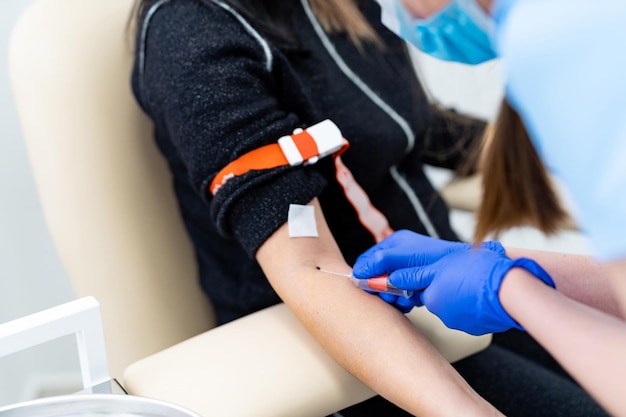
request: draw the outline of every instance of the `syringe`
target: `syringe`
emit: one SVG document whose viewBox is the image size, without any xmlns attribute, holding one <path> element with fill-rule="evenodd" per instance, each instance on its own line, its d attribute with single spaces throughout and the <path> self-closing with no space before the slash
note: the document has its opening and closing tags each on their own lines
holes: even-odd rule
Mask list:
<svg viewBox="0 0 626 417">
<path fill-rule="evenodd" d="M 317 267 L 318 270 L 326 273 L 349 278 L 355 286 L 364 290 L 380 293 L 387 294 L 409 298 L 413 295 L 413 291 L 401 289 L 388 282 L 388 274 L 378 276 L 366 279 L 361 279 L 355 278 L 352 274 L 348 274 L 332 271 Z"/>
</svg>

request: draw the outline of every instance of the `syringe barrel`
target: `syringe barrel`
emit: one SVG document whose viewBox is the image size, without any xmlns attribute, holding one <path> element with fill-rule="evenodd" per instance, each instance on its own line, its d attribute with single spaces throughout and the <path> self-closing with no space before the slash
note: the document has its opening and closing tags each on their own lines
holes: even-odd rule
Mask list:
<svg viewBox="0 0 626 417">
<path fill-rule="evenodd" d="M 357 287 L 362 289 L 368 291 L 387 294 L 409 298 L 413 295 L 413 291 L 401 289 L 394 286 L 388 281 L 388 275 L 382 275 L 380 276 L 374 277 L 367 279 L 358 279 L 353 277 L 352 281 Z"/>
</svg>

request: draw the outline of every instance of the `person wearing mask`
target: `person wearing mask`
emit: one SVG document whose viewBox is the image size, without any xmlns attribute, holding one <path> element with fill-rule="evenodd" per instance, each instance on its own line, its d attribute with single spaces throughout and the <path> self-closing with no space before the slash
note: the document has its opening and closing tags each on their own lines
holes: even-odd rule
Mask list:
<svg viewBox="0 0 626 417">
<path fill-rule="evenodd" d="M 400 312 L 345 280 L 325 274 L 318 267 L 346 273 L 359 254 L 400 227 L 451 240 L 459 240 L 449 224 L 447 207 L 423 172 L 425 162 L 456 170 L 468 153 L 485 124 L 431 107 L 416 77 L 405 44 L 379 22 L 380 8 L 374 1 L 296 0 L 235 1 L 201 0 L 138 0 L 137 46 L 132 85 L 137 100 L 154 123 L 156 142 L 169 164 L 181 213 L 196 251 L 201 284 L 215 308 L 219 325 L 284 301 L 324 349 L 347 370 L 384 397 L 413 414 L 427 416 L 501 415 L 497 408 L 509 416 L 592 416 L 604 414 L 578 386 L 529 361 L 495 345 L 451 366 Z M 346 417 L 372 415 L 401 416 L 407 413 L 377 397 L 340 413 Z"/>
<path fill-rule="evenodd" d="M 475 241 L 480 242 L 488 234 L 521 224 L 531 224 L 548 233 L 555 231 L 565 215 L 541 160 L 564 185 L 571 197 L 578 226 L 589 238 L 593 253 L 591 259 L 579 256 L 507 248 L 501 253 L 434 239 L 406 231 L 398 232 L 362 254 L 354 266 L 354 273 L 359 279 L 388 272 L 390 284 L 417 291 L 410 301 L 386 299 L 406 310 L 415 305 L 425 305 L 450 327 L 474 334 L 504 331 L 511 328 L 524 329 L 540 342 L 611 415 L 626 416 L 625 376 L 626 372 L 626 323 L 623 315 L 626 302 L 626 240 L 622 224 L 626 209 L 626 171 L 624 161 L 626 154 L 626 83 L 621 75 L 626 59 L 621 43 L 626 37 L 626 3 L 619 0 L 602 0 L 595 2 L 552 0 L 414 0 L 392 1 L 379 0 L 383 7 L 382 20 L 395 32 L 426 53 L 445 60 L 474 64 L 500 56 L 505 72 L 505 103 L 488 138 L 481 163 L 484 179 L 484 198 L 477 217 Z"/>
</svg>

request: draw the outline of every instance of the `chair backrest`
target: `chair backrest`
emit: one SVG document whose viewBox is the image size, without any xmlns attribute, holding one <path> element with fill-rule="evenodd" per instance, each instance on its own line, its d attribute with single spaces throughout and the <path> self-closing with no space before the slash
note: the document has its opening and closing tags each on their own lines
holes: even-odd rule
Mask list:
<svg viewBox="0 0 626 417">
<path fill-rule="evenodd" d="M 128 364 L 208 329 L 214 325 L 213 309 L 199 287 L 193 250 L 179 214 L 167 165 L 154 144 L 151 124 L 137 105 L 130 89 L 130 73 L 133 59 L 131 35 L 125 30 L 134 0 L 37 0 L 26 10 L 14 29 L 9 52 L 10 73 L 14 96 L 45 216 L 52 236 L 77 297 L 93 296 L 100 302 L 111 376 L 119 377 Z"/>
</svg>

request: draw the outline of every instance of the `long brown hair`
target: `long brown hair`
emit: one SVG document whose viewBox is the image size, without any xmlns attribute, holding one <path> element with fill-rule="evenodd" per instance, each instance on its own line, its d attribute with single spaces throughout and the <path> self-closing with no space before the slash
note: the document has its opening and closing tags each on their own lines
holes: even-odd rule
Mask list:
<svg viewBox="0 0 626 417">
<path fill-rule="evenodd" d="M 505 99 L 494 126 L 487 130 L 480 164 L 483 175 L 483 200 L 477 214 L 477 223 L 474 236 L 476 242 L 483 241 L 490 232 L 497 234 L 509 228 L 520 225 L 532 225 L 547 234 L 554 233 L 566 220 L 567 216 L 544 165 L 538 156 L 520 116 Z"/>
<path fill-rule="evenodd" d="M 381 41 L 379 37 L 360 11 L 356 1 L 352 0 L 310 0 L 311 8 L 322 25 L 327 32 L 332 33 L 336 32 L 340 33 L 345 32 L 355 45 L 360 46 L 363 41 L 370 42 L 375 44 L 381 47 Z"/>
</svg>

